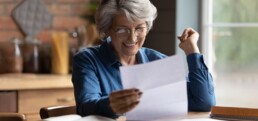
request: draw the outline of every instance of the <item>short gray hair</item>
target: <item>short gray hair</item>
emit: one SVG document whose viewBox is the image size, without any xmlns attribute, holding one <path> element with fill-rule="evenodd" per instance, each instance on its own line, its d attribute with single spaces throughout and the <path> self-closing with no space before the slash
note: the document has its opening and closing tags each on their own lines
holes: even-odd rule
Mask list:
<svg viewBox="0 0 258 121">
<path fill-rule="evenodd" d="M 157 15 L 157 10 L 155 6 L 148 0 L 102 0 L 101 4 L 100 4 L 98 9 L 95 15 L 95 19 L 97 26 L 98 31 L 102 34 L 108 31 L 108 30 L 111 26 L 113 18 L 122 11 L 123 12 L 124 12 L 128 19 L 129 20 L 135 20 L 140 19 L 145 20 L 147 25 L 148 31 L 152 28 L 153 24 L 153 21 L 156 19 Z"/>
</svg>

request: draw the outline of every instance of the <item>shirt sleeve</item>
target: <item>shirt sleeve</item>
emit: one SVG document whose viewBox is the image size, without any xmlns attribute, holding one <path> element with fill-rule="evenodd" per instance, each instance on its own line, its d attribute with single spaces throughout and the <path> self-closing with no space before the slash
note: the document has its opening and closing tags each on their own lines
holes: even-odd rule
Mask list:
<svg viewBox="0 0 258 121">
<path fill-rule="evenodd" d="M 194 53 L 187 56 L 187 60 L 189 72 L 188 77 L 187 87 L 188 97 L 188 110 L 191 111 L 210 111 L 212 106 L 213 106 L 216 104 L 214 91 L 213 80 L 211 75 L 209 72 L 207 67 L 204 62 L 202 54 Z"/>
<path fill-rule="evenodd" d="M 108 96 L 100 96 L 102 95 L 99 83 L 100 83 L 97 77 L 97 73 L 95 68 L 94 67 L 94 62 L 87 57 L 88 56 L 83 54 L 79 54 L 74 57 L 73 64 L 72 83 L 73 81 L 75 99 L 76 101 L 77 113 L 82 116 L 93 115 L 99 115 L 108 117 L 113 118 L 117 118 L 118 116 L 114 113 L 109 105 L 109 100 Z"/>
</svg>

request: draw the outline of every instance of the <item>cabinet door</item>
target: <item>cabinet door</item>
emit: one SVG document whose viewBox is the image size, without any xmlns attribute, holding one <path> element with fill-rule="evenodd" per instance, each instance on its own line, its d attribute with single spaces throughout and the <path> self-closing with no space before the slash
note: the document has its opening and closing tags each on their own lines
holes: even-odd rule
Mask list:
<svg viewBox="0 0 258 121">
<path fill-rule="evenodd" d="M 18 112 L 23 113 L 39 113 L 40 108 L 44 107 L 62 105 L 67 106 L 71 105 L 75 105 L 75 103 L 73 90 L 72 88 L 70 89 L 51 89 L 33 90 L 23 90 L 18 92 L 18 106 L 19 104 Z"/>
<path fill-rule="evenodd" d="M 5 92 L 0 92 L 0 112 L 17 112 L 17 93 L 14 91 L 3 91 Z"/>
</svg>

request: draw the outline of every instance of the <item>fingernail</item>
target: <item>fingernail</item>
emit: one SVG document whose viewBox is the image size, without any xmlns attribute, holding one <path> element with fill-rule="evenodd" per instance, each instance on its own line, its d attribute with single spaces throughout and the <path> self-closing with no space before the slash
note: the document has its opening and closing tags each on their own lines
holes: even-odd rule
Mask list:
<svg viewBox="0 0 258 121">
<path fill-rule="evenodd" d="M 143 93 L 144 92 L 139 92 L 138 94 L 140 97 Z"/>
<path fill-rule="evenodd" d="M 139 101 L 138 101 L 134 104 L 139 104 L 141 102 Z"/>
<path fill-rule="evenodd" d="M 141 92 L 139 92 L 138 95 L 139 98 L 141 98 L 143 93 Z"/>
</svg>

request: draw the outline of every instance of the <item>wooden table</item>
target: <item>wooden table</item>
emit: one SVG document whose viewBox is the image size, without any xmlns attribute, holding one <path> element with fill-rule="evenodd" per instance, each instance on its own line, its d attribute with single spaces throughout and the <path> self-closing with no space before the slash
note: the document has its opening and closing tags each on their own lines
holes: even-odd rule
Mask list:
<svg viewBox="0 0 258 121">
<path fill-rule="evenodd" d="M 46 120 L 49 121 L 53 121 L 58 120 L 58 121 L 60 120 L 65 121 L 69 121 L 66 119 L 74 119 L 74 121 L 82 121 L 87 120 L 87 121 L 91 119 L 92 120 L 96 121 L 98 120 L 105 121 L 103 120 L 108 121 L 126 121 L 126 117 L 125 116 L 121 116 L 119 119 L 115 120 L 108 118 L 96 116 L 92 116 L 86 117 L 81 118 L 75 115 L 70 115 L 69 117 L 65 116 L 63 116 L 55 117 L 53 120 L 53 117 L 49 119 Z M 211 113 L 208 112 L 189 112 L 187 116 L 188 117 L 186 117 L 181 120 L 178 121 L 197 121 L 201 120 L 202 121 L 206 121 L 210 120 L 212 121 L 217 120 L 209 118 L 209 114 Z M 170 119 L 166 119 L 164 120 L 159 120 L 162 121 L 174 121 Z M 44 120 L 38 120 L 41 121 L 46 121 Z"/>
<path fill-rule="evenodd" d="M 204 119 L 211 119 L 209 115 L 210 115 L 210 112 L 189 112 L 186 118 L 187 119 L 201 119 L 199 118 Z"/>
<path fill-rule="evenodd" d="M 193 121 L 195 118 L 196 120 L 197 121 L 197 119 L 202 119 L 213 120 L 210 118 L 209 117 L 210 112 L 188 112 L 187 118 L 186 116 L 183 120 L 182 118 L 182 121 L 188 121 L 186 120 L 191 119 Z M 119 117 L 121 118 L 117 119 L 117 121 L 126 121 L 126 117 Z M 169 120 L 164 120 L 167 121 L 172 121 L 168 119 Z"/>
</svg>

